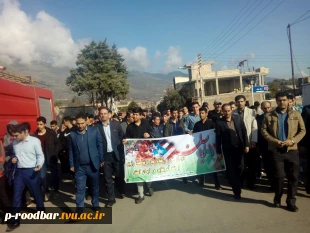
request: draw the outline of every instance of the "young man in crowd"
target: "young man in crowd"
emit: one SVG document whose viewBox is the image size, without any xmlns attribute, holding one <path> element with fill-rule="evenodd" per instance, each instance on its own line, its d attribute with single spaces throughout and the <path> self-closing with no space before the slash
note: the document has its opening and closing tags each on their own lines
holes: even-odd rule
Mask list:
<svg viewBox="0 0 310 233">
<path fill-rule="evenodd" d="M 163 111 L 162 118 L 162 125 L 165 127 L 169 119 L 169 116 L 168 111 Z"/>
<path fill-rule="evenodd" d="M 231 106 L 228 104 L 224 104 L 222 107 L 223 117 L 219 119 L 216 123 L 216 149 L 219 159 L 225 158 L 226 169 L 228 178 L 233 190 L 234 198 L 238 200 L 241 199 L 241 189 L 240 176 L 242 172 L 243 157 L 243 153 L 248 153 L 249 149 L 249 145 L 247 133 L 245 125 L 243 121 L 240 116 L 232 113 Z"/>
<path fill-rule="evenodd" d="M 153 113 L 152 118 L 152 125 L 150 129 L 149 133 L 152 138 L 159 138 L 164 137 L 164 128 L 162 124 L 160 122 L 160 114 L 158 113 Z"/>
<path fill-rule="evenodd" d="M 98 128 L 96 127 L 91 127 L 87 126 L 87 118 L 85 114 L 81 113 L 76 116 L 77 125 L 77 129 L 70 132 L 69 156 L 70 170 L 75 173 L 76 189 L 77 187 L 76 196 L 76 201 L 77 213 L 80 214 L 83 212 L 84 204 L 84 199 L 86 191 L 86 183 L 87 177 L 89 180 L 91 191 L 92 206 L 94 210 L 99 211 L 100 210 L 99 203 L 99 170 L 104 164 L 104 159 L 103 155 L 104 151 L 102 137 Z"/>
<path fill-rule="evenodd" d="M 171 109 L 170 107 L 171 116 L 168 122 L 165 127 L 164 134 L 165 137 L 181 135 L 185 134 L 185 129 L 184 122 L 178 119 L 178 112 L 177 108 L 173 107 Z"/>
<path fill-rule="evenodd" d="M 184 122 L 183 120 L 184 112 L 183 108 L 179 108 L 178 111 L 178 119 L 183 121 Z"/>
<path fill-rule="evenodd" d="M 208 118 L 211 119 L 215 124 L 216 122 L 216 121 L 222 117 L 222 102 L 219 100 L 217 98 L 214 102 L 214 110 L 211 110 L 208 114 Z"/>
<path fill-rule="evenodd" d="M 284 182 L 285 176 L 288 179 L 287 196 L 286 202 L 288 210 L 294 212 L 298 211 L 296 204 L 296 196 L 298 187 L 299 165 L 299 153 L 297 145 L 305 135 L 306 132 L 304 122 L 300 113 L 289 108 L 289 104 L 288 95 L 284 92 L 280 92 L 276 94 L 277 108 L 268 114 L 264 119 L 262 127 L 262 133 L 268 142 L 268 148 L 273 154 L 276 169 L 275 182 L 275 188 L 274 207 L 281 207 L 281 198 L 283 194 Z"/>
<path fill-rule="evenodd" d="M 232 102 L 229 102 L 230 107 L 231 106 L 233 112 L 236 108 L 236 104 L 235 101 L 230 101 Z"/>
<path fill-rule="evenodd" d="M 193 130 L 194 126 L 196 122 L 200 121 L 199 112 L 199 103 L 197 102 L 193 102 L 192 105 L 193 113 L 190 113 L 186 118 L 184 124 L 185 122 L 185 132 L 188 133 Z"/>
<path fill-rule="evenodd" d="M 183 119 L 184 123 L 185 121 L 185 120 L 189 114 L 189 111 L 187 106 L 183 106 L 183 113 L 184 111 Z"/>
<path fill-rule="evenodd" d="M 45 194 L 44 196 L 44 200 L 47 201 L 50 199 L 50 194 L 48 186 L 47 177 L 46 178 L 47 169 L 49 168 L 51 172 L 51 179 L 54 187 L 54 191 L 53 198 L 56 199 L 58 198 L 59 181 L 58 166 L 58 156 L 61 149 L 61 144 L 55 132 L 51 129 L 46 126 L 46 118 L 41 116 L 37 118 L 37 127 L 38 127 L 33 136 L 34 136 L 40 140 L 42 148 L 45 158 L 45 162 L 40 170 L 40 174 L 41 184 L 43 188 Z"/>
<path fill-rule="evenodd" d="M 148 132 L 150 131 L 150 127 L 147 121 L 148 120 L 142 119 L 143 112 L 141 108 L 137 107 L 133 109 L 133 116 L 134 122 L 128 125 L 126 132 L 126 138 L 135 139 L 135 138 L 139 139 L 144 138 L 150 138 L 150 134 Z M 136 204 L 141 204 L 144 199 L 144 186 L 143 188 L 144 182 L 139 182 L 141 183 L 137 183 L 138 193 L 139 191 L 139 196 L 135 201 Z M 154 191 L 151 185 L 151 182 L 146 182 L 150 196 L 153 196 L 154 192 Z M 125 145 L 126 141 L 124 138 L 123 142 Z"/>
<path fill-rule="evenodd" d="M 27 130 L 25 124 L 19 124 L 14 127 L 14 132 L 11 132 L 15 138 L 13 145 L 15 156 L 12 160 L 12 163 L 17 164 L 16 170 L 14 175 L 13 186 L 14 193 L 13 195 L 12 216 L 20 212 L 22 204 L 22 198 L 25 187 L 27 187 L 33 195 L 36 202 L 37 211 L 44 211 L 44 205 L 40 190 L 39 179 L 39 173 L 44 163 L 44 155 L 42 150 L 41 143 L 38 139 L 27 134 Z M 7 232 L 13 231 L 15 229 L 20 226 L 20 219 L 11 218 L 10 222 L 8 225 Z"/>
<path fill-rule="evenodd" d="M 257 129 L 257 124 L 255 111 L 247 107 L 246 106 L 246 97 L 243 95 L 239 95 L 235 97 L 235 101 L 238 108 L 233 111 L 233 114 L 237 114 L 241 117 L 244 122 L 247 131 L 248 139 L 249 143 L 250 141 L 250 149 L 249 154 L 245 154 L 245 165 L 247 168 L 247 170 L 245 169 L 241 179 L 242 184 L 246 177 L 247 179 L 247 186 L 250 190 L 254 190 L 256 188 L 255 184 L 256 176 L 257 166 L 259 166 L 259 154 L 256 153 L 256 149 L 257 137 L 258 134 Z"/>
<path fill-rule="evenodd" d="M 58 124 L 56 120 L 54 120 L 50 122 L 50 127 L 56 134 L 58 138 L 61 131 L 59 127 L 58 128 Z"/>
<path fill-rule="evenodd" d="M 208 119 L 208 109 L 204 107 L 203 107 L 199 109 L 199 113 L 200 117 L 201 120 L 196 123 L 195 122 L 194 128 L 192 132 L 193 133 L 201 132 L 206 130 L 215 129 L 215 124 L 212 120 Z M 221 190 L 222 188 L 219 181 L 218 174 L 219 173 L 215 172 L 213 174 L 215 184 L 215 188 L 218 190 Z M 199 182 L 200 186 L 204 186 L 205 176 L 204 174 L 199 176 Z"/>
<path fill-rule="evenodd" d="M 114 185 L 118 190 L 120 194 L 122 199 L 125 197 L 124 186 L 124 149 L 122 142 L 123 137 L 124 138 L 123 132 L 121 126 L 119 122 L 113 121 L 110 120 L 108 114 L 108 108 L 102 106 L 99 110 L 99 116 L 101 121 L 96 125 L 101 133 L 103 143 L 104 163 L 103 167 L 106 192 L 108 196 L 108 201 L 104 207 L 112 207 L 116 202 L 115 198 Z M 115 176 L 115 184 L 112 177 L 112 176 Z"/>
<path fill-rule="evenodd" d="M 133 122 L 133 115 L 132 111 L 128 111 L 126 114 L 125 119 L 122 123 L 121 121 L 121 126 L 123 131 L 123 135 L 126 135 L 127 126 L 131 123 Z"/>
</svg>

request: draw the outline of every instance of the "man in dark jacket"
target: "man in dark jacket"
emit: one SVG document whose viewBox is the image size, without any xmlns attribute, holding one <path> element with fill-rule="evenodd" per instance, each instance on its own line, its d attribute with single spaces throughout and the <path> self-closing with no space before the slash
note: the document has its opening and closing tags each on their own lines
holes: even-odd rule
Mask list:
<svg viewBox="0 0 310 233">
<path fill-rule="evenodd" d="M 195 133 L 204 131 L 212 129 L 215 129 L 215 124 L 212 120 L 208 119 L 208 109 L 204 107 L 203 107 L 199 109 L 199 115 L 201 120 L 195 123 L 194 128 L 192 133 Z M 221 190 L 222 188 L 219 181 L 218 174 L 219 173 L 215 172 L 213 174 L 215 184 L 215 188 L 218 190 Z M 205 175 L 204 174 L 199 176 L 199 182 L 200 186 L 204 186 Z"/>
<path fill-rule="evenodd" d="M 274 188 L 274 184 L 275 168 L 274 162 L 272 158 L 272 154 L 273 153 L 268 150 L 268 141 L 262 136 L 261 132 L 263 121 L 267 113 L 271 112 L 271 104 L 269 101 L 265 101 L 261 103 L 261 108 L 264 113 L 265 114 L 257 115 L 256 117 L 258 129 L 258 148 L 261 155 L 262 156 L 263 164 L 268 180 L 271 186 L 271 190 L 275 189 Z M 261 160 L 257 161 L 260 162 L 260 161 Z"/>
<path fill-rule="evenodd" d="M 165 127 L 164 135 L 165 137 L 174 136 L 185 134 L 185 126 L 183 121 L 178 119 L 178 109 L 174 107 L 173 106 L 170 110 L 171 116 L 168 122 Z"/>
<path fill-rule="evenodd" d="M 105 207 L 112 207 L 112 205 L 116 203 L 115 198 L 113 179 L 112 175 L 115 175 L 115 185 L 121 195 L 121 199 L 125 197 L 124 186 L 124 148 L 122 142 L 123 137 L 124 139 L 122 128 L 119 122 L 115 121 L 109 120 L 108 108 L 102 106 L 99 110 L 100 123 L 99 121 L 96 126 L 97 126 L 102 136 L 105 161 L 103 168 L 104 168 L 104 178 L 106 190 L 108 197 L 108 202 Z"/>
<path fill-rule="evenodd" d="M 164 137 L 164 127 L 161 123 L 161 121 L 159 113 L 154 113 L 152 116 L 152 127 L 151 125 L 149 133 L 152 138 L 159 138 Z"/>
<path fill-rule="evenodd" d="M 71 131 L 70 135 L 69 156 L 70 170 L 75 173 L 75 177 L 77 189 L 76 196 L 76 201 L 77 211 L 79 214 L 83 212 L 84 204 L 84 198 L 86 190 L 86 179 L 88 178 L 90 183 L 92 200 L 92 205 L 95 211 L 100 210 L 99 203 L 99 170 L 104 164 L 104 159 L 103 155 L 104 151 L 102 137 L 98 128 L 99 127 L 92 127 L 87 126 L 87 118 L 85 114 L 80 114 L 76 117 L 77 125 L 77 130 Z"/>
<path fill-rule="evenodd" d="M 133 109 L 133 114 L 134 122 L 128 125 L 126 132 L 126 138 L 136 139 L 149 138 L 150 138 L 150 133 L 149 135 L 150 128 L 149 124 L 147 120 L 143 118 L 143 112 L 141 108 L 137 107 Z M 137 183 L 138 193 L 139 191 L 139 196 L 135 201 L 136 204 L 141 204 L 144 199 L 144 186 L 143 188 L 144 182 L 139 182 L 141 183 Z M 154 191 L 151 186 L 151 182 L 147 182 L 147 188 L 148 186 L 150 196 L 154 195 Z M 123 140 L 123 143 L 126 143 L 126 140 Z"/>
<path fill-rule="evenodd" d="M 228 178 L 232 187 L 235 199 L 241 199 L 241 187 L 240 176 L 243 169 L 243 153 L 248 153 L 249 149 L 249 143 L 246 130 L 245 125 L 242 119 L 239 115 L 232 114 L 232 110 L 230 104 L 224 104 L 222 107 L 222 111 L 224 116 L 216 122 L 216 148 L 219 160 L 224 156 Z"/>
<path fill-rule="evenodd" d="M 310 105 L 306 105 L 308 106 L 304 106 L 302 112 L 302 118 L 303 118 L 306 130 L 306 134 L 302 142 L 303 146 L 306 148 L 307 160 L 307 177 L 306 190 L 307 194 L 310 194 Z"/>
<path fill-rule="evenodd" d="M 46 174 L 48 167 L 51 171 L 51 178 L 54 188 L 54 193 L 53 198 L 56 199 L 58 198 L 59 181 L 58 166 L 58 155 L 61 149 L 61 144 L 55 132 L 51 129 L 46 126 L 46 118 L 42 116 L 37 118 L 37 125 L 38 129 L 35 132 L 33 136 L 38 138 L 40 140 L 42 148 L 45 158 L 44 164 L 40 170 L 40 174 L 41 184 L 43 187 L 45 193 L 44 200 L 48 201 L 50 197 Z"/>
</svg>

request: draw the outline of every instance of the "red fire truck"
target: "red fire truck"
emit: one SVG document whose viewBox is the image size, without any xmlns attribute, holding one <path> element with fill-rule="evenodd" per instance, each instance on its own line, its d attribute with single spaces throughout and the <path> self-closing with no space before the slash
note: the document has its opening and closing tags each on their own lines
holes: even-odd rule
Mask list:
<svg viewBox="0 0 310 233">
<path fill-rule="evenodd" d="M 15 120 L 19 123 L 25 122 L 29 122 L 31 125 L 31 133 L 36 129 L 36 118 L 39 116 L 44 116 L 47 120 L 48 125 L 50 121 L 55 119 L 54 105 L 52 91 L 42 88 L 37 87 L 34 81 L 29 78 L 13 74 L 0 70 L 0 139 L 3 140 L 3 137 L 6 133 L 6 126 L 11 120 Z"/>
</svg>

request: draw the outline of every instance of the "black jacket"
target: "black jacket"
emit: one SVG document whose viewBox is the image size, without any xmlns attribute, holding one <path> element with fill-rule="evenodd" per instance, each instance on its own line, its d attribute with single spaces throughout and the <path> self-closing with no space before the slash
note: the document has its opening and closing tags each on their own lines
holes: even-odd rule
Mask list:
<svg viewBox="0 0 310 233">
<path fill-rule="evenodd" d="M 301 113 L 305 126 L 306 130 L 306 134 L 304 138 L 302 139 L 301 144 L 302 145 L 303 145 L 308 148 L 310 148 L 310 105 L 307 105 L 303 107 L 302 114 Z"/>
<path fill-rule="evenodd" d="M 43 152 L 46 160 L 52 157 L 56 157 L 58 156 L 62 146 L 55 132 L 51 129 L 47 127 L 46 128 L 46 134 L 45 145 L 45 149 Z M 38 138 L 38 129 L 33 135 L 33 136 Z"/>
<path fill-rule="evenodd" d="M 124 148 L 122 142 L 122 141 L 124 137 L 122 128 L 119 122 L 115 121 L 110 121 L 111 139 L 112 149 L 116 156 L 119 161 L 123 159 L 124 159 Z M 105 155 L 107 152 L 107 141 L 105 133 L 104 134 L 103 123 L 101 122 L 99 122 L 95 125 L 98 127 L 102 137 L 103 141 L 103 151 Z"/>
<path fill-rule="evenodd" d="M 203 123 L 202 120 L 199 121 L 195 123 L 193 130 L 193 133 L 199 132 L 207 130 L 213 129 L 215 128 L 215 124 L 212 120 L 208 119 Z"/>
<path fill-rule="evenodd" d="M 147 120 L 145 119 L 141 119 L 141 124 L 138 126 L 133 122 L 128 125 L 126 131 L 126 138 L 135 138 L 140 139 L 144 138 L 144 133 L 146 133 L 150 132 L 150 126 Z"/>
<path fill-rule="evenodd" d="M 215 132 L 216 134 L 216 145 L 217 153 L 220 154 L 222 153 L 222 148 L 229 149 L 231 146 L 231 142 L 230 129 L 228 126 L 225 118 L 222 118 L 218 120 L 217 119 Z M 244 148 L 249 146 L 250 145 L 248 140 L 246 128 L 244 123 L 242 119 L 239 115 L 233 114 L 232 113 L 232 118 L 234 122 L 237 135 L 240 143 L 240 147 Z"/>
<path fill-rule="evenodd" d="M 185 134 L 185 125 L 183 121 L 178 119 L 176 125 L 170 118 L 169 120 L 165 126 L 164 132 L 164 136 L 166 137 L 173 136 L 181 135 Z M 176 129 L 177 133 L 174 133 L 174 129 L 177 125 L 178 122 L 178 128 Z"/>
<path fill-rule="evenodd" d="M 261 114 L 263 115 L 257 115 L 256 117 L 258 132 L 258 146 L 260 151 L 267 151 L 268 149 L 268 142 L 263 136 L 261 132 L 262 126 L 265 116 L 265 114 Z"/>
</svg>

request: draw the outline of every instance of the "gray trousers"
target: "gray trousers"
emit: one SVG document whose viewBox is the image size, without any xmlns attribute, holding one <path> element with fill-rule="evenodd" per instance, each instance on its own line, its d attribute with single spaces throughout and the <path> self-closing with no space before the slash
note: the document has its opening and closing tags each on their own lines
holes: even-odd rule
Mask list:
<svg viewBox="0 0 310 233">
<path fill-rule="evenodd" d="M 151 188 L 151 184 L 153 183 L 150 182 L 139 182 L 141 183 L 137 183 L 138 192 L 140 197 L 143 198 L 144 196 L 144 183 L 146 183 L 147 187 L 150 188 Z"/>
</svg>

